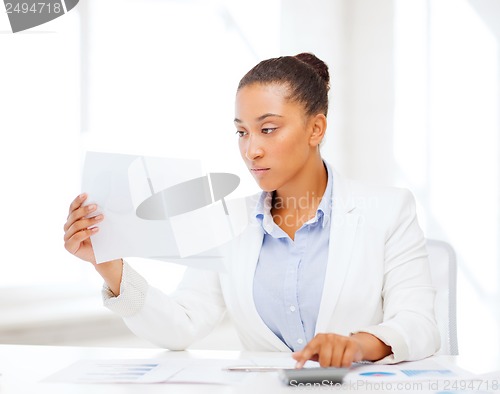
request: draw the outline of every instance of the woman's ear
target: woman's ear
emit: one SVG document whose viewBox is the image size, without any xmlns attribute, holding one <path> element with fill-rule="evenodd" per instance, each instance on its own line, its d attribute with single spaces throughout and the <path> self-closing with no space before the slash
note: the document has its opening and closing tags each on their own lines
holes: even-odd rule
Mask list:
<svg viewBox="0 0 500 394">
<path fill-rule="evenodd" d="M 327 120 L 325 114 L 317 114 L 311 118 L 310 123 L 310 127 L 313 129 L 310 135 L 309 142 L 312 147 L 318 147 L 323 139 L 326 132 L 327 124 Z"/>
</svg>

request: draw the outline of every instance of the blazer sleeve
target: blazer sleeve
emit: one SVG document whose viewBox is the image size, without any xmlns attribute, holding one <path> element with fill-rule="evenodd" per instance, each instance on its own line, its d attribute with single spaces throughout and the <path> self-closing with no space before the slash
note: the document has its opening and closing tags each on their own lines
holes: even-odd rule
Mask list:
<svg viewBox="0 0 500 394">
<path fill-rule="evenodd" d="M 175 292 L 169 295 L 149 285 L 143 277 L 124 262 L 122 279 L 119 297 L 114 297 L 109 288 L 105 285 L 102 292 L 105 306 L 122 317 L 125 323 L 134 334 L 149 341 L 158 346 L 172 350 L 183 350 L 197 340 L 205 336 L 217 325 L 224 315 L 225 307 L 218 274 L 215 272 L 192 268 L 188 268 Z"/>
<path fill-rule="evenodd" d="M 388 228 L 385 245 L 384 277 L 382 294 L 383 302 L 383 320 L 381 324 L 357 330 L 357 332 L 368 332 L 377 337 L 392 348 L 392 354 L 379 361 L 379 363 L 393 363 L 409 360 L 417 360 L 430 356 L 440 348 L 440 337 L 435 317 L 434 308 L 435 290 L 432 286 L 425 239 L 417 221 L 415 203 L 413 196 L 408 190 L 403 190 L 396 209 L 398 213 Z"/>
</svg>

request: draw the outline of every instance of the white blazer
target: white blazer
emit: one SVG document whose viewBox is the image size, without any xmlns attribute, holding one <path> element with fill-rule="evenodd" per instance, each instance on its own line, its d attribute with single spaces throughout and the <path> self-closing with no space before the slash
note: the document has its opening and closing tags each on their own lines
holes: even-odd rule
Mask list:
<svg viewBox="0 0 500 394">
<path fill-rule="evenodd" d="M 394 188 L 370 186 L 346 179 L 334 172 L 332 196 L 333 200 L 329 255 L 323 291 L 315 333 L 335 333 L 345 335 L 361 331 L 373 334 L 392 348 L 393 354 L 380 361 L 386 363 L 425 358 L 439 349 L 440 341 L 433 308 L 435 291 L 431 284 L 425 241 L 416 217 L 414 198 L 408 190 Z M 253 278 L 263 239 L 263 229 L 255 219 L 253 211 L 257 199 L 253 196 L 246 199 L 250 223 L 242 234 L 230 243 L 226 262 L 227 272 L 221 273 L 189 268 L 178 288 L 172 295 L 167 295 L 149 285 L 125 263 L 120 297 L 105 296 L 105 305 L 122 315 L 127 326 L 136 334 L 162 347 L 174 350 L 183 349 L 210 332 L 218 323 L 227 310 L 243 344 L 250 351 L 291 351 L 267 326 L 257 312 L 253 298 Z"/>
</svg>

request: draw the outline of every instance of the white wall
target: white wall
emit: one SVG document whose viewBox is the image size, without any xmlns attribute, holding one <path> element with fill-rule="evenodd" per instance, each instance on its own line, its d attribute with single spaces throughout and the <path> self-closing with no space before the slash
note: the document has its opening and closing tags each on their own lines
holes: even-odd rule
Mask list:
<svg viewBox="0 0 500 394">
<path fill-rule="evenodd" d="M 298 0 L 286 1 L 282 2 L 282 54 L 293 54 L 304 51 L 314 53 L 329 65 L 332 79 L 331 102 L 328 133 L 323 148 L 323 156 L 333 162 L 340 171 L 350 177 L 391 183 L 393 177 L 394 163 L 392 148 L 393 120 L 392 113 L 394 105 L 393 82 L 393 9 L 391 0 L 366 1 L 362 0 L 335 0 L 331 1 L 315 0 L 306 2 Z"/>
</svg>

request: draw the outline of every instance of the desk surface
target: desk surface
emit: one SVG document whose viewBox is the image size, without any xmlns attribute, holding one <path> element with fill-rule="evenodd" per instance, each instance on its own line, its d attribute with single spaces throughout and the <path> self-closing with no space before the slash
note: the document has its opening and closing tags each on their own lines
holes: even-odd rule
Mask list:
<svg viewBox="0 0 500 394">
<path fill-rule="evenodd" d="M 270 372 L 250 373 L 245 379 L 244 384 L 229 385 L 211 384 L 86 384 L 53 383 L 41 382 L 48 376 L 67 367 L 74 362 L 85 359 L 166 359 L 170 360 L 209 359 L 232 360 L 255 358 L 279 358 L 283 359 L 284 355 L 280 353 L 266 353 L 227 351 L 195 350 L 179 352 L 173 352 L 160 349 L 64 347 L 9 345 L 0 345 L 0 394 L 7 394 L 33 393 L 40 394 L 48 393 L 52 394 L 65 393 L 104 393 L 108 394 L 121 393 L 164 393 L 168 392 L 185 393 L 254 393 L 260 394 L 290 392 L 301 388 L 285 386 L 278 378 L 277 372 Z M 455 365 L 459 359 L 451 356 L 441 356 L 435 359 L 444 365 Z M 357 393 L 370 392 L 370 389 L 358 389 Z M 437 392 L 426 388 L 422 392 Z M 331 391 L 331 387 L 323 387 L 319 390 L 326 389 Z M 309 390 L 312 388 L 303 388 L 299 391 Z M 337 390 L 345 392 L 350 390 Z"/>
</svg>

